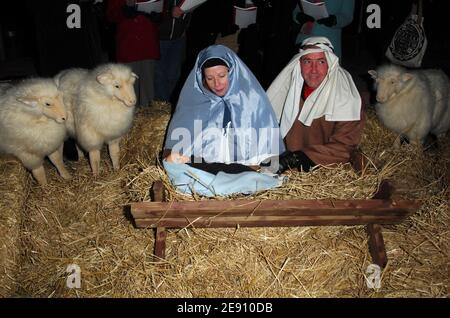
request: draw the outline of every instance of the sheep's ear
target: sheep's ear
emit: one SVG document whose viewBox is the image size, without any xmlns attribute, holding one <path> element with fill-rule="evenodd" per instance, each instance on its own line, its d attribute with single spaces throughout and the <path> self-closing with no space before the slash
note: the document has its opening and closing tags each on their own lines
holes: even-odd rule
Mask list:
<svg viewBox="0 0 450 318">
<path fill-rule="evenodd" d="M 97 76 L 97 78 L 96 78 L 99 83 L 104 85 L 105 84 L 110 84 L 113 80 L 113 75 L 111 73 L 107 72 L 105 73 L 103 73 Z"/>
<path fill-rule="evenodd" d="M 368 74 L 370 74 L 373 79 L 377 79 L 378 74 L 377 73 L 375 70 L 370 70 L 369 69 Z"/>
<path fill-rule="evenodd" d="M 38 105 L 39 100 L 35 98 L 31 97 L 20 97 L 16 99 L 18 100 L 18 101 L 32 107 L 37 107 Z"/>
<path fill-rule="evenodd" d="M 139 78 L 133 71 L 129 80 L 129 82 L 132 84 L 134 84 L 137 78 Z"/>
<path fill-rule="evenodd" d="M 404 73 L 404 75 L 403 73 L 401 77 L 402 81 L 404 81 L 405 82 L 410 80 L 413 76 L 411 73 Z"/>
</svg>

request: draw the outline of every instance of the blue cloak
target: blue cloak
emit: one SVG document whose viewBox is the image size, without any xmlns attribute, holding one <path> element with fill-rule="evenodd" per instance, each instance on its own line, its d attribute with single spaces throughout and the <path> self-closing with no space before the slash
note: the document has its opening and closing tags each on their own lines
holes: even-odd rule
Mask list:
<svg viewBox="0 0 450 318">
<path fill-rule="evenodd" d="M 264 160 L 273 156 L 277 156 L 285 150 L 277 121 L 269 100 L 265 92 L 255 77 L 243 62 L 236 55 L 233 51 L 222 45 L 213 45 L 201 51 L 198 56 L 194 67 L 184 85 L 174 114 L 169 126 L 166 138 L 165 149 L 170 149 L 188 157 L 203 158 L 206 162 L 239 163 L 247 165 L 257 165 Z M 210 58 L 220 58 L 229 66 L 229 87 L 227 92 L 222 98 L 216 95 L 203 85 L 202 64 Z M 226 108 L 232 120 L 227 127 L 223 127 Z"/>
</svg>

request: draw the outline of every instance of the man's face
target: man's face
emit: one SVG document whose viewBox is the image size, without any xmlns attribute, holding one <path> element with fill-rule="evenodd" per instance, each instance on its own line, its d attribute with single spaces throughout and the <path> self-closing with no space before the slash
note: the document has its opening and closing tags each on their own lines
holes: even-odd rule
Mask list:
<svg viewBox="0 0 450 318">
<path fill-rule="evenodd" d="M 312 53 L 304 55 L 300 58 L 301 74 L 308 86 L 315 89 L 320 85 L 325 78 L 328 72 L 328 65 L 325 54 L 324 52 L 318 52 L 316 53 Z"/>
</svg>

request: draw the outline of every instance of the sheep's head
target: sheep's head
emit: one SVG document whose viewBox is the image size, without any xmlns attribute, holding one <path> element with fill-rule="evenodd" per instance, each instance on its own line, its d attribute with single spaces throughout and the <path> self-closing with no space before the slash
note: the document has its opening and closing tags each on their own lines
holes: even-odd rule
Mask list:
<svg viewBox="0 0 450 318">
<path fill-rule="evenodd" d="M 135 106 L 136 102 L 136 97 L 134 89 L 134 85 L 137 75 L 133 73 L 130 69 L 124 67 L 119 69 L 111 68 L 106 70 L 102 72 L 96 77 L 97 81 L 101 84 L 108 93 L 112 97 L 119 100 L 127 106 L 131 107 Z"/>
<path fill-rule="evenodd" d="M 66 110 L 63 102 L 62 93 L 58 91 L 54 83 L 50 83 L 46 81 L 44 82 L 38 82 L 34 85 L 32 85 L 26 90 L 24 95 L 17 98 L 18 101 L 33 109 L 47 117 L 54 120 L 58 123 L 62 123 L 66 120 L 67 116 Z"/>
<path fill-rule="evenodd" d="M 412 74 L 407 72 L 403 69 L 398 67 L 389 67 L 387 68 L 381 68 L 377 71 L 373 70 L 369 70 L 368 72 L 375 81 L 375 86 L 377 91 L 376 100 L 380 103 L 385 103 L 395 97 L 406 85 L 412 78 Z"/>
</svg>

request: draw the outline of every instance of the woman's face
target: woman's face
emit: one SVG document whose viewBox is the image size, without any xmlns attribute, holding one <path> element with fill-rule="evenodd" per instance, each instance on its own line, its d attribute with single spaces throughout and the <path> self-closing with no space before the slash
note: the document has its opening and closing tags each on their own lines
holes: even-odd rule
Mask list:
<svg viewBox="0 0 450 318">
<path fill-rule="evenodd" d="M 204 69 L 204 76 L 205 82 L 208 88 L 219 97 L 223 97 L 226 93 L 229 87 L 228 67 L 221 65 L 210 67 Z"/>
</svg>

